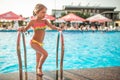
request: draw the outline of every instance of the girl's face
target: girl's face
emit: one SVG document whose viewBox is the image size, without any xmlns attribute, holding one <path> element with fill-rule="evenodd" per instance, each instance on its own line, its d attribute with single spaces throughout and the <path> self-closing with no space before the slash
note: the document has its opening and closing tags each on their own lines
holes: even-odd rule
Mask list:
<svg viewBox="0 0 120 80">
<path fill-rule="evenodd" d="M 42 10 L 37 13 L 37 17 L 41 18 L 42 20 L 44 18 L 47 10 L 48 9 L 44 8 Z"/>
</svg>

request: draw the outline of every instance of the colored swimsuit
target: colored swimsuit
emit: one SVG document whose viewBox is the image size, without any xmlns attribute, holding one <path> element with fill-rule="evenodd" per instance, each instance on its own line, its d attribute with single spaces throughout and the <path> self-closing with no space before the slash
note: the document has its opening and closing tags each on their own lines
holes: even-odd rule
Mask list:
<svg viewBox="0 0 120 80">
<path fill-rule="evenodd" d="M 33 26 L 32 26 L 34 30 L 45 30 L 47 26 L 45 23 L 46 22 L 41 23 L 37 22 L 35 22 Z"/>
<path fill-rule="evenodd" d="M 31 44 L 32 42 L 38 44 L 39 46 L 43 46 L 43 43 L 41 43 L 33 39 L 31 40 Z"/>
<path fill-rule="evenodd" d="M 35 31 L 38 30 L 45 30 L 47 26 L 45 23 L 46 22 L 41 23 L 37 22 L 36 21 L 32 27 Z M 41 43 L 33 39 L 31 40 L 31 44 L 32 42 L 38 44 L 39 46 L 43 46 L 43 43 Z"/>
</svg>

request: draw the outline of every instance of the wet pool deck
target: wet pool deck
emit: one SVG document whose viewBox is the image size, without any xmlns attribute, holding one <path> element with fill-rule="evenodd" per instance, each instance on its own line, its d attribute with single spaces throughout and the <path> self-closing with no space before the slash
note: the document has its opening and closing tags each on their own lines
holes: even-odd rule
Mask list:
<svg viewBox="0 0 120 80">
<path fill-rule="evenodd" d="M 87 69 L 72 70 L 64 70 L 64 80 L 120 80 L 120 67 L 110 67 L 108 68 L 101 68 Z M 28 75 L 28 80 L 56 80 L 56 74 L 55 72 L 57 71 L 44 71 L 44 75 L 42 79 L 36 79 L 36 77 L 35 72 L 29 72 Z M 19 74 L 17 73 L 9 73 L 5 74 L 0 74 L 0 80 L 19 80 Z"/>
</svg>

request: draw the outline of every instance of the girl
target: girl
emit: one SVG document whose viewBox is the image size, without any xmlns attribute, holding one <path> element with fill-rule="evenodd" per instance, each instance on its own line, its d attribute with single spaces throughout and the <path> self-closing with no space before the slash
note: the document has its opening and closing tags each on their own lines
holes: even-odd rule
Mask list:
<svg viewBox="0 0 120 80">
<path fill-rule="evenodd" d="M 35 7 L 34 11 L 33 9 L 33 14 L 36 18 L 35 19 L 30 21 L 28 25 L 24 28 L 24 27 L 18 29 L 18 31 L 26 32 L 24 31 L 27 31 L 31 26 L 34 30 L 34 34 L 32 38 L 30 43 L 32 48 L 36 51 L 36 59 L 37 63 L 36 67 L 37 67 L 36 71 L 38 76 L 42 77 L 43 73 L 42 70 L 42 66 L 48 55 L 47 51 L 42 47 L 43 45 L 43 41 L 44 39 L 46 26 L 48 26 L 53 29 L 57 30 L 61 30 L 62 29 L 55 27 L 57 26 L 54 26 L 51 24 L 45 19 L 44 19 L 46 12 L 47 8 L 42 4 L 37 4 Z"/>
</svg>

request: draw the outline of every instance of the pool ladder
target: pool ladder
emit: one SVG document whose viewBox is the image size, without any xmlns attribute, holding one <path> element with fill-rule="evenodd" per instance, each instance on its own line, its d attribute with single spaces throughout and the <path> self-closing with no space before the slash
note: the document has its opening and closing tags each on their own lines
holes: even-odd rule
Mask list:
<svg viewBox="0 0 120 80">
<path fill-rule="evenodd" d="M 64 52 L 64 39 L 62 31 L 59 31 L 57 38 L 57 42 L 56 51 L 56 80 L 58 80 L 59 76 L 58 78 L 58 55 L 59 47 L 59 43 L 61 43 L 61 50 L 60 63 L 60 80 L 63 80 L 63 66 Z"/>
<path fill-rule="evenodd" d="M 20 46 L 21 34 L 22 34 L 23 43 L 24 51 L 24 58 L 25 72 L 25 80 L 28 80 L 27 69 L 27 57 L 26 50 L 25 37 L 23 32 L 18 32 L 17 39 L 17 53 L 19 66 L 19 80 L 23 80 L 23 75 L 22 62 L 21 53 Z"/>
</svg>

